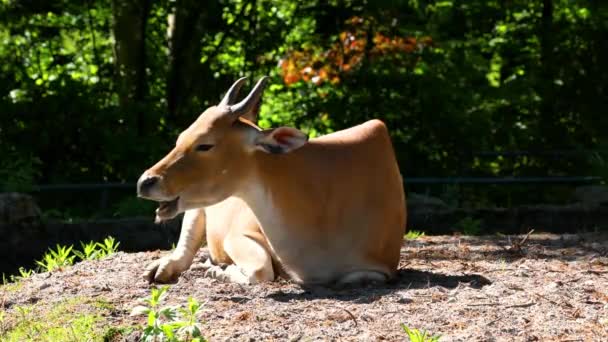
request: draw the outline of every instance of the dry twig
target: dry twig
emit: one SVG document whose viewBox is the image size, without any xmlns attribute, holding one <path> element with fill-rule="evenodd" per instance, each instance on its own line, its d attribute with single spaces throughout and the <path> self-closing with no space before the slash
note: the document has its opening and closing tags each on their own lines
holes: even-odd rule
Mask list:
<svg viewBox="0 0 608 342">
<path fill-rule="evenodd" d="M 534 229 L 532 229 L 519 241 L 511 241 L 510 235 L 509 238 L 510 245 L 506 250 L 513 253 L 521 253 L 523 247 L 530 236 L 534 231 Z"/>
<path fill-rule="evenodd" d="M 355 324 L 355 328 L 356 327 L 358 326 L 358 322 L 356 318 L 348 309 L 344 308 L 342 308 L 351 318 Z"/>
</svg>

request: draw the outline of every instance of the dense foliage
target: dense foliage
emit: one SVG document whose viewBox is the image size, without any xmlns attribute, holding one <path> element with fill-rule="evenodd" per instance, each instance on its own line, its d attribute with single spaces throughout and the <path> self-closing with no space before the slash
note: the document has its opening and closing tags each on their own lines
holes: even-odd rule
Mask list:
<svg viewBox="0 0 608 342">
<path fill-rule="evenodd" d="M 0 187 L 9 188 L 35 183 L 120 181 L 133 182 L 141 171 L 166 152 L 180 130 L 186 127 L 207 105 L 214 104 L 236 77 L 270 75 L 272 80 L 265 94 L 260 125 L 294 124 L 314 136 L 380 117 L 390 127 L 403 173 L 407 176 L 487 175 L 603 175 L 607 167 L 601 154 L 607 143 L 608 119 L 604 113 L 608 100 L 608 4 L 599 0 L 462 0 L 440 1 L 423 0 L 377 1 L 365 0 L 295 1 L 273 0 L 229 0 L 207 1 L 185 0 L 89 0 L 83 1 L 1 0 L 0 53 Z M 539 155 L 479 157 L 477 151 L 601 151 L 557 159 Z"/>
</svg>

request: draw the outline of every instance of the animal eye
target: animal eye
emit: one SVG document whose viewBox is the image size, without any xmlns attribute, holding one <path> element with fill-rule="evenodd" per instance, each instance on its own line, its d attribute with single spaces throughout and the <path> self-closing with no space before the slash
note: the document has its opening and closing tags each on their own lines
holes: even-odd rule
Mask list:
<svg viewBox="0 0 608 342">
<path fill-rule="evenodd" d="M 208 151 L 214 147 L 214 145 L 206 144 L 200 144 L 196 146 L 196 151 L 202 152 L 207 151 Z"/>
</svg>

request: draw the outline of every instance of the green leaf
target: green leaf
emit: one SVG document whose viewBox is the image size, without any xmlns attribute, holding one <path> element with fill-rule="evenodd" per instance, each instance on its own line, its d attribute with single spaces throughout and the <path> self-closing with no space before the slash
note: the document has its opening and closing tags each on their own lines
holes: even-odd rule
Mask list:
<svg viewBox="0 0 608 342">
<path fill-rule="evenodd" d="M 148 313 L 148 326 L 154 326 L 156 322 L 157 318 L 156 312 L 155 312 L 151 310 Z"/>
<path fill-rule="evenodd" d="M 177 314 L 176 313 L 176 309 L 173 307 L 164 307 L 166 308 L 162 308 L 159 313 L 163 316 L 169 320 L 174 320 Z"/>
<path fill-rule="evenodd" d="M 159 328 L 161 328 L 166 337 L 170 338 L 168 339 L 173 339 L 175 336 L 174 331 L 174 327 L 170 324 L 164 324 Z"/>
</svg>

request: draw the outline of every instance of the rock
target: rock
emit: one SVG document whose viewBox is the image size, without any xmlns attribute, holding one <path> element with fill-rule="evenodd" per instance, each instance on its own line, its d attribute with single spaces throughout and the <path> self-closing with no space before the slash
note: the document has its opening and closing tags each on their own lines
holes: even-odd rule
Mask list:
<svg viewBox="0 0 608 342">
<path fill-rule="evenodd" d="M 574 198 L 576 201 L 588 204 L 598 205 L 603 204 L 608 204 L 608 186 L 598 185 L 588 185 L 586 186 L 580 186 L 575 189 Z"/>
<path fill-rule="evenodd" d="M 41 210 L 35 202 L 32 196 L 20 193 L 0 193 L 0 224 L 11 224 L 29 222 L 36 222 L 40 220 L 41 216 Z"/>
<path fill-rule="evenodd" d="M 438 198 L 430 196 L 414 193 L 408 193 L 406 199 L 408 211 L 413 212 L 431 212 L 444 210 L 448 210 L 449 208 L 445 202 Z"/>
</svg>

